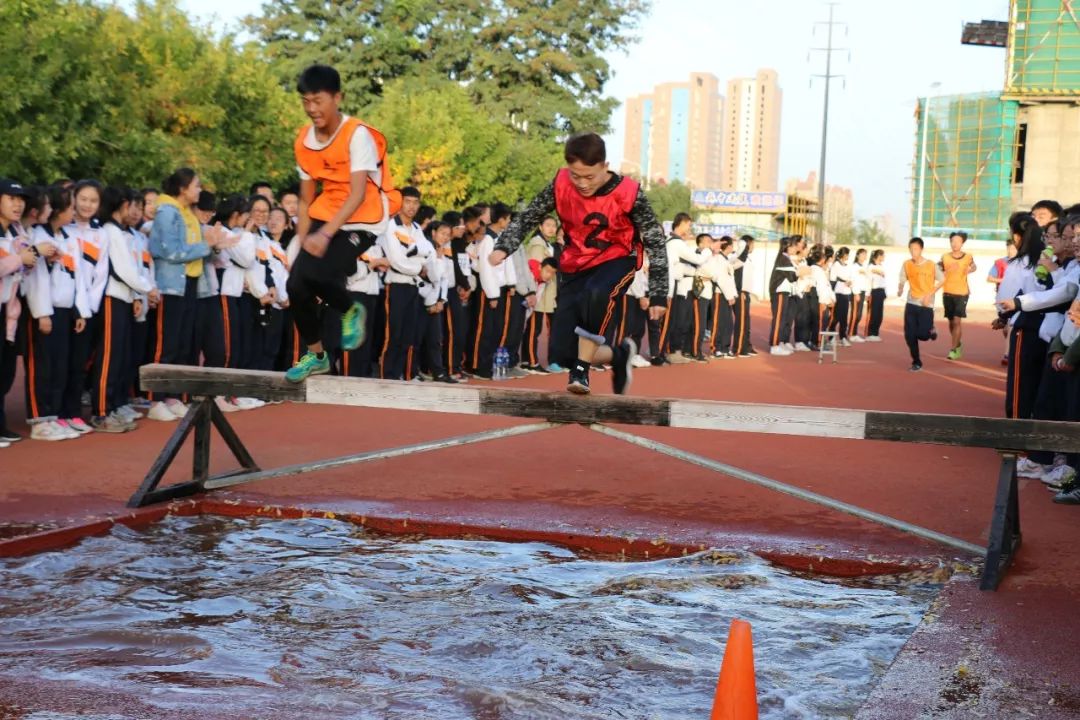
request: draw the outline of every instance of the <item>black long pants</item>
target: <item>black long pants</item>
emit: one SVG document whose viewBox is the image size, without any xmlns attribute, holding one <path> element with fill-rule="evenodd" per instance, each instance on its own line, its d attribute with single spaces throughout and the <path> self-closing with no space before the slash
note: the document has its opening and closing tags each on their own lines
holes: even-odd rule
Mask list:
<svg viewBox="0 0 1080 720">
<path fill-rule="evenodd" d="M 124 379 L 121 389 L 123 396 L 117 400 L 123 400 L 122 405 L 127 403 L 131 398 L 140 395 L 139 376 L 139 369 L 148 362 L 148 340 L 150 336 L 151 323 L 149 315 L 141 321 L 137 321 L 132 323 L 130 350 Z"/>
<path fill-rule="evenodd" d="M 292 267 L 287 284 L 287 290 L 295 324 L 305 345 L 310 346 L 322 342 L 324 324 L 323 315 L 327 308 L 344 314 L 351 307 L 352 299 L 346 287 L 347 278 L 356 272 L 358 248 L 348 237 L 371 234 L 338 231 L 330 241 L 323 257 L 319 258 L 302 249 Z"/>
<path fill-rule="evenodd" d="M 884 306 L 886 298 L 886 292 L 885 288 L 876 288 L 871 291 L 869 306 L 869 312 L 867 332 L 867 336 L 876 337 L 880 337 L 880 331 L 884 316 Z"/>
<path fill-rule="evenodd" d="M 521 362 L 522 355 L 520 351 L 525 333 L 527 307 L 521 295 L 516 294 L 509 299 L 509 323 L 506 335 L 505 345 L 509 353 L 510 367 L 517 367 Z"/>
<path fill-rule="evenodd" d="M 1032 417 L 1044 367 L 1047 345 L 1038 335 L 1038 328 L 1019 327 L 1014 326 L 1010 334 L 1009 359 L 1007 368 L 1006 405 L 1006 418 L 1027 419 Z"/>
<path fill-rule="evenodd" d="M 653 359 L 662 358 L 666 357 L 668 350 L 669 331 L 671 326 L 672 304 L 672 300 L 670 297 L 667 302 L 665 314 L 658 321 L 650 318 L 647 321 L 650 353 Z"/>
<path fill-rule="evenodd" d="M 389 283 L 386 289 L 385 304 L 385 320 L 383 344 L 380 356 L 380 377 L 384 379 L 397 380 L 404 379 L 411 350 L 415 346 L 418 335 L 417 322 L 418 313 L 423 311 L 418 289 L 415 285 L 402 283 Z"/>
<path fill-rule="evenodd" d="M 559 298 L 553 322 L 553 361 L 565 367 L 572 367 L 579 359 L 579 338 L 585 338 L 603 345 L 612 345 L 621 320 L 622 300 L 636 272 L 636 259 L 632 257 L 620 257 L 580 272 L 560 274 Z"/>
<path fill-rule="evenodd" d="M 1032 412 L 1033 419 L 1041 420 L 1064 421 L 1068 420 L 1069 407 L 1070 373 L 1056 371 L 1050 365 L 1050 356 L 1046 356 Z M 1051 451 L 1031 451 L 1027 454 L 1030 460 L 1046 465 L 1052 464 L 1055 454 Z"/>
<path fill-rule="evenodd" d="M 246 334 L 245 322 L 240 305 L 240 298 L 231 296 L 221 295 L 220 302 L 223 332 L 223 341 L 225 356 L 225 367 L 236 369 L 241 368 L 244 359 Z"/>
<path fill-rule="evenodd" d="M 369 378 L 373 376 L 372 349 L 375 345 L 372 341 L 372 334 L 375 322 L 375 308 L 378 301 L 378 296 L 359 292 L 351 292 L 352 300 L 361 304 L 367 309 L 365 322 L 366 326 L 365 337 L 369 339 L 363 344 L 352 351 L 342 352 L 342 374 L 351 377 Z"/>
<path fill-rule="evenodd" d="M 191 364 L 191 358 L 194 351 L 196 322 L 199 304 L 198 297 L 198 278 L 187 277 L 184 295 L 162 295 L 158 309 L 156 330 L 157 338 L 154 356 L 155 363 L 168 364 Z M 150 393 L 150 399 L 157 400 L 176 397 L 176 394 Z"/>
<path fill-rule="evenodd" d="M 820 340 L 821 322 L 822 315 L 820 303 L 816 288 L 812 288 L 804 297 L 804 301 L 806 304 L 806 312 L 808 323 L 808 345 L 812 348 L 816 347 Z"/>
<path fill-rule="evenodd" d="M 495 352 L 500 347 L 505 347 L 507 333 L 509 328 L 510 306 L 509 288 L 503 288 L 498 298 L 495 298 L 496 306 L 491 308 L 491 301 L 482 290 L 478 292 L 475 307 L 474 323 L 475 327 L 472 352 L 472 364 L 474 372 L 483 376 L 492 375 Z"/>
<path fill-rule="evenodd" d="M 543 313 L 534 310 L 529 316 L 525 324 L 525 330 L 521 350 L 521 355 L 525 363 L 531 366 L 540 366 L 539 341 L 544 329 L 550 326 L 551 313 Z"/>
<path fill-rule="evenodd" d="M 803 343 L 809 346 L 815 342 L 815 337 L 813 333 L 813 318 L 810 310 L 811 306 L 807 296 L 791 296 L 795 341 Z"/>
<path fill-rule="evenodd" d="M 754 350 L 751 339 L 751 319 L 750 312 L 751 300 L 749 292 L 739 292 L 734 309 L 733 352 L 737 355 L 745 354 Z"/>
<path fill-rule="evenodd" d="M 710 350 L 714 353 L 718 352 L 728 354 L 732 352 L 734 325 L 734 315 L 732 306 L 720 292 L 714 292 L 712 303 L 712 312 Z"/>
<path fill-rule="evenodd" d="M 252 344 L 251 369 L 268 371 L 273 369 L 280 350 L 284 328 L 284 311 L 267 304 L 264 314 L 257 314 L 255 323 L 252 329 Z"/>
<path fill-rule="evenodd" d="M 82 332 L 75 332 L 74 327 L 76 319 L 72 312 L 72 331 L 69 344 L 69 358 L 67 366 L 67 375 L 64 381 L 60 407 L 58 412 L 60 419 L 73 419 L 82 417 L 82 394 L 86 385 L 93 340 L 96 334 L 94 330 L 101 313 L 87 318 Z"/>
<path fill-rule="evenodd" d="M 296 364 L 303 353 L 303 344 L 293 318 L 291 308 L 286 308 L 283 312 L 283 323 L 282 342 L 275 369 L 281 371 L 285 370 Z M 372 345 L 370 333 L 367 345 Z"/>
<path fill-rule="evenodd" d="M 848 336 L 854 336 L 859 334 L 860 326 L 862 322 L 866 297 L 865 293 L 854 294 L 854 292 L 851 297 L 852 305 L 850 315 L 850 320 Z"/>
<path fill-rule="evenodd" d="M 695 299 L 691 297 L 675 295 L 672 300 L 672 317 L 669 329 L 669 340 L 668 347 L 670 351 L 678 351 L 687 352 L 687 348 L 692 345 L 692 340 L 688 336 L 693 330 Z"/>
<path fill-rule="evenodd" d="M 843 294 L 837 294 L 836 297 L 835 309 L 829 325 L 829 331 L 837 331 L 839 340 L 848 338 L 849 321 L 849 312 L 851 305 L 851 295 Z"/>
<path fill-rule="evenodd" d="M 448 374 L 445 362 L 444 341 L 443 333 L 445 308 L 442 313 L 429 313 L 427 307 L 421 310 L 422 315 L 419 319 L 419 354 L 424 369 L 434 377 L 438 378 Z"/>
<path fill-rule="evenodd" d="M 619 344 L 623 339 L 628 338 L 634 341 L 639 354 L 643 353 L 643 341 L 648 321 L 648 311 L 641 308 L 640 298 L 623 295 L 623 304 L 622 319 L 619 336 L 615 339 Z"/>
<path fill-rule="evenodd" d="M 455 288 L 451 288 L 447 302 L 447 309 L 443 316 L 447 371 L 452 374 L 462 373 L 466 364 L 466 350 L 470 333 L 471 318 L 468 305 L 462 301 Z"/>
<path fill-rule="evenodd" d="M 24 356 L 24 380 L 26 392 L 26 410 L 28 420 L 44 418 L 59 418 L 62 405 L 64 386 L 67 379 L 70 341 L 73 330 L 73 309 L 55 307 L 51 318 L 52 330 L 47 334 L 40 332 L 39 323 L 24 307 L 24 321 L 26 342 Z"/>
<path fill-rule="evenodd" d="M 705 333 L 709 327 L 710 311 L 710 299 L 690 296 L 688 299 L 692 302 L 692 319 L 683 353 L 692 356 L 701 356 Z"/>
<path fill-rule="evenodd" d="M 224 297 L 215 295 L 197 300 L 195 338 L 188 363 L 197 367 L 200 363 L 207 367 L 225 367 L 228 356 L 227 346 L 229 338 L 225 329 L 224 311 L 227 301 Z"/>
<path fill-rule="evenodd" d="M 6 416 L 4 405 L 6 396 L 13 386 L 16 372 L 17 356 L 18 356 L 16 344 L 7 340 L 4 324 L 6 316 L 6 304 L 0 304 L 0 429 L 7 429 Z"/>
<path fill-rule="evenodd" d="M 793 321 L 790 297 L 790 293 L 780 292 L 772 293 L 771 299 L 772 319 L 770 338 L 770 345 L 774 347 L 789 342 L 791 338 Z"/>
<path fill-rule="evenodd" d="M 96 352 L 91 377 L 91 401 L 92 411 L 95 416 L 105 416 L 117 409 L 116 400 L 120 388 L 124 382 L 127 359 L 131 351 L 131 331 L 134 321 L 132 304 L 106 295 L 103 299 L 101 309 L 101 342 Z"/>
<path fill-rule="evenodd" d="M 934 309 L 908 303 L 905 305 L 904 328 L 904 336 L 911 355 L 913 364 L 921 364 L 921 358 L 919 346 L 919 341 L 926 341 L 930 339 L 933 327 Z"/>
</svg>

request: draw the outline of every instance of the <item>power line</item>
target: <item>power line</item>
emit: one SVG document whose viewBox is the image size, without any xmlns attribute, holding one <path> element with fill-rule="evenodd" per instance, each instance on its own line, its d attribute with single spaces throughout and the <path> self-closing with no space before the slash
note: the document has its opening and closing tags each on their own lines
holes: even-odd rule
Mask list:
<svg viewBox="0 0 1080 720">
<path fill-rule="evenodd" d="M 829 2 L 829 20 L 814 23 L 814 34 L 821 25 L 827 27 L 827 43 L 826 47 L 811 48 L 811 52 L 824 52 L 826 59 L 826 68 L 824 74 L 811 74 L 811 85 L 814 78 L 824 79 L 825 85 L 821 148 L 820 155 L 818 199 L 819 231 L 818 241 L 824 241 L 825 207 L 825 188 L 829 107 L 831 80 L 835 78 L 845 78 L 845 75 L 833 74 L 832 69 L 832 59 L 835 52 L 846 51 L 851 52 L 846 48 L 833 48 L 834 28 L 842 25 L 846 37 L 848 28 L 847 24 L 835 21 L 834 16 L 835 7 L 840 3 Z"/>
</svg>

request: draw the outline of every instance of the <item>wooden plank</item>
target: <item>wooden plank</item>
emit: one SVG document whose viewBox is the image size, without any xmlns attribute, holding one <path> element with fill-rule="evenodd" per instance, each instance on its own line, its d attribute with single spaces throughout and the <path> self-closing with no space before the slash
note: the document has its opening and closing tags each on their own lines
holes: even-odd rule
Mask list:
<svg viewBox="0 0 1080 720">
<path fill-rule="evenodd" d="M 652 425 L 727 431 L 833 438 L 866 439 L 1000 449 L 1080 452 L 1080 424 L 1076 423 L 885 412 L 845 409 L 621 396 L 577 396 L 562 392 L 546 392 L 498 387 L 399 382 L 325 376 L 314 377 L 301 384 L 289 384 L 280 373 L 174 366 L 151 365 L 141 368 L 142 385 L 149 390 L 207 396 L 229 395 L 375 408 L 467 414 L 483 414 L 536 419 L 562 423 Z"/>
<path fill-rule="evenodd" d="M 309 378 L 306 382 L 306 403 L 357 406 L 370 408 L 408 410 L 475 415 L 480 414 L 480 396 L 477 388 L 464 385 L 449 385 L 441 383 L 422 383 L 378 380 L 323 375 Z"/>
<path fill-rule="evenodd" d="M 825 408 L 683 400 L 673 400 L 671 404 L 670 423 L 672 427 L 757 433 L 854 439 L 863 439 L 866 415 L 865 411 Z"/>
<path fill-rule="evenodd" d="M 1080 452 L 1080 423 L 926 414 L 913 414 L 882 412 L 867 412 L 865 439 L 988 448 L 1002 450 L 1040 450 L 1067 453 Z"/>
<path fill-rule="evenodd" d="M 303 402 L 306 394 L 304 384 L 289 383 L 283 373 L 174 365 L 151 364 L 140 368 L 140 385 L 149 391 L 213 397 L 220 396 L 251 397 L 264 400 L 287 400 Z"/>
</svg>

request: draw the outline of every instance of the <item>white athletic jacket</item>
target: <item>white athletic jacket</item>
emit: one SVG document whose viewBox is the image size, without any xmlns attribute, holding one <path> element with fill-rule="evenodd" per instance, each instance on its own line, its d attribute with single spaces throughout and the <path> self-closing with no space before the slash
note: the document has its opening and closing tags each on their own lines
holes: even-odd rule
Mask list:
<svg viewBox="0 0 1080 720">
<path fill-rule="evenodd" d="M 105 293 L 110 297 L 128 303 L 133 303 L 137 296 L 144 296 L 154 289 L 153 284 L 146 279 L 141 271 L 142 263 L 141 255 L 135 245 L 135 238 L 131 232 L 110 221 L 101 230 L 102 241 L 107 248 L 109 270 Z"/>
<path fill-rule="evenodd" d="M 365 260 L 385 258 L 381 240 L 374 244 L 358 259 L 356 272 L 347 279 L 347 289 L 351 292 L 357 292 L 369 295 L 378 295 L 383 285 L 379 272 L 371 270 Z"/>
<path fill-rule="evenodd" d="M 236 228 L 229 231 L 232 237 L 239 239 L 236 245 L 212 254 L 214 268 L 225 271 L 221 275 L 219 291 L 222 296 L 238 298 L 243 294 L 249 275 L 248 271 L 258 264 L 256 258 L 256 237 L 251 233 L 241 228 Z"/>
<path fill-rule="evenodd" d="M 95 221 L 90 223 L 72 223 L 65 228 L 69 235 L 75 237 L 79 244 L 81 270 L 87 291 L 91 313 L 95 315 L 99 312 L 109 275 L 108 245 L 104 240 L 100 226 Z"/>
<path fill-rule="evenodd" d="M 50 262 L 40 258 L 32 272 L 28 274 L 24 282 L 24 291 L 30 313 L 35 319 L 54 315 L 54 308 L 76 309 L 80 318 L 89 318 L 91 314 L 87 290 L 83 281 L 79 259 L 80 249 L 77 241 L 62 228 L 53 236 L 51 226 L 39 225 L 32 230 L 31 243 L 36 246 L 51 244 L 57 246 L 57 254 Z"/>
</svg>

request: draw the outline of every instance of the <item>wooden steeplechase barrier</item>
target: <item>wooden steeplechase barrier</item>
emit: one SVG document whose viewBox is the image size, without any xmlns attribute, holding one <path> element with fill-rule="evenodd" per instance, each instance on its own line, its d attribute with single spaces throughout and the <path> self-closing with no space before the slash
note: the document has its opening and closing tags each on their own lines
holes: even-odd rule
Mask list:
<svg viewBox="0 0 1080 720">
<path fill-rule="evenodd" d="M 148 364 L 140 372 L 142 388 L 158 393 L 185 394 L 194 400 L 128 505 L 137 507 L 258 480 L 524 434 L 566 424 L 577 424 L 719 472 L 971 553 L 986 555 L 981 588 L 995 590 L 1021 542 L 1016 467 L 1017 454 L 1034 450 L 1080 453 L 1080 424 L 1058 422 L 711 401 L 619 396 L 578 396 L 567 393 L 508 389 L 490 386 L 426 384 L 317 375 L 299 384 L 288 383 L 281 373 Z M 612 428 L 608 424 L 660 426 L 691 429 L 958 446 L 993 449 L 1001 455 L 989 540 L 986 548 L 780 482 L 761 477 L 694 454 Z M 317 404 L 534 419 L 538 423 L 266 470 L 260 469 L 214 402 L 216 396 L 233 396 Z M 241 466 L 239 470 L 216 476 L 209 476 L 210 428 L 215 426 Z M 187 437 L 195 432 L 192 479 L 162 488 L 158 487 Z"/>
</svg>

